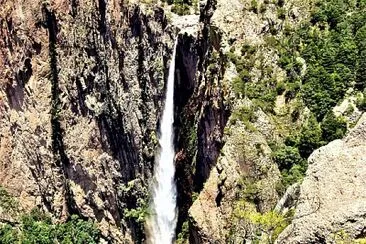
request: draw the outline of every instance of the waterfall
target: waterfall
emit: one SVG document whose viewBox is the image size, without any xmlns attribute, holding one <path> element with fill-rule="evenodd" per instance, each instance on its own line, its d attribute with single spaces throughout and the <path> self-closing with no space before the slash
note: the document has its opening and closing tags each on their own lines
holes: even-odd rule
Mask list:
<svg viewBox="0 0 366 244">
<path fill-rule="evenodd" d="M 157 157 L 154 172 L 154 180 L 152 192 L 153 194 L 152 205 L 151 205 L 153 214 L 150 220 L 150 242 L 153 244 L 172 244 L 175 236 L 175 231 L 177 219 L 176 200 L 176 187 L 174 177 L 175 172 L 174 157 L 175 155 L 173 137 L 174 107 L 174 84 L 175 62 L 177 42 L 176 39 L 173 54 L 171 60 L 167 85 L 165 103 L 160 128 L 160 136 L 159 140 L 160 146 L 160 151 Z"/>
</svg>

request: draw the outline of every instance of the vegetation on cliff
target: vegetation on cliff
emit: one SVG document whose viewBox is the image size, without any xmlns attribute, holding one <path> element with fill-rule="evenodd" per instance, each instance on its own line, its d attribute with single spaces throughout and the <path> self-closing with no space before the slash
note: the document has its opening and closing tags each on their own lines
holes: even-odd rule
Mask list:
<svg viewBox="0 0 366 244">
<path fill-rule="evenodd" d="M 301 181 L 307 169 L 307 159 L 313 151 L 331 141 L 341 138 L 358 121 L 349 119 L 354 112 L 366 111 L 366 0 L 250 0 L 226 1 L 204 1 L 197 36 L 180 41 L 182 46 L 179 55 L 188 55 L 179 63 L 180 95 L 186 100 L 177 106 L 181 123 L 176 124 L 180 146 L 177 155 L 177 183 L 183 187 L 178 197 L 180 214 L 177 243 L 186 243 L 192 231 L 192 223 L 188 211 L 193 202 L 202 200 L 202 190 L 210 177 L 218 175 L 213 184 L 213 208 L 230 216 L 237 233 L 244 233 L 240 228 L 243 222 L 251 231 L 246 238 L 254 240 L 262 238 L 264 232 L 271 243 L 288 223 L 291 217 L 272 211 L 274 204 L 291 184 Z M 20 5 L 25 14 L 20 20 L 9 13 L 0 34 L 7 43 L 4 53 L 16 53 L 23 49 L 34 56 L 10 55 L 22 57 L 17 61 L 9 62 L 14 67 L 15 80 L 22 76 L 15 63 L 31 64 L 31 79 L 15 90 L 15 83 L 0 91 L 0 101 L 5 115 L 1 143 L 9 148 L 3 169 L 9 169 L 13 159 L 19 158 L 20 171 L 6 171 L 10 176 L 30 169 L 36 181 L 44 173 L 46 182 L 32 197 L 55 195 L 61 188 L 50 191 L 48 185 L 57 185 L 52 175 L 61 167 L 47 164 L 56 153 L 63 157 L 68 170 L 59 170 L 61 182 L 75 182 L 75 187 L 69 189 L 65 184 L 66 196 L 78 195 L 81 200 L 69 205 L 82 210 L 81 215 L 92 216 L 80 206 L 91 206 L 95 215 L 91 217 L 104 224 L 103 233 L 119 241 L 125 236 L 136 241 L 145 240 L 144 223 L 149 214 L 147 186 L 154 160 L 154 150 L 157 145 L 155 130 L 161 105 L 167 44 L 174 33 L 169 28 L 169 10 L 178 15 L 198 14 L 198 0 L 162 0 L 164 8 L 154 8 L 150 15 L 144 15 L 143 5 L 132 8 L 104 1 L 61 3 L 56 7 L 50 2 L 47 25 L 36 3 L 31 13 L 26 6 Z M 36 209 L 26 215 L 18 208 L 18 204 L 4 189 L 0 187 L 0 207 L 5 213 L 0 230 L 0 242 L 74 243 L 97 242 L 100 234 L 93 223 L 72 215 L 66 223 L 59 223 Z M 222 150 L 220 157 L 233 160 L 216 165 L 222 146 L 225 142 L 224 127 L 228 137 L 240 136 L 240 142 L 234 140 L 237 151 L 225 154 Z M 48 55 L 45 50 L 46 36 L 39 35 L 41 39 L 16 41 L 21 36 L 28 37 L 34 28 L 45 33 L 45 25 L 51 33 L 55 26 Z M 220 62 L 236 67 L 237 76 L 228 82 L 223 80 L 226 67 Z M 237 1 L 241 16 L 225 16 L 226 12 L 220 8 L 228 2 L 234 10 Z M 345 97 L 356 97 L 346 112 L 337 112 L 334 108 L 342 103 Z M 51 114 L 53 138 L 57 145 L 48 141 L 46 114 Z M 243 21 L 254 32 L 231 35 L 231 29 L 241 29 Z M 49 211 L 59 211 L 63 207 L 55 205 L 57 199 L 51 199 Z M 308 5 L 309 15 L 296 12 L 301 4 Z M 226 29 L 215 22 L 219 15 L 224 16 Z M 46 157 L 44 151 L 49 144 L 57 148 Z M 28 147 L 17 142 L 29 139 L 31 134 L 35 135 Z M 50 54 L 53 61 L 52 72 L 45 68 Z M 20 98 L 19 106 L 11 106 L 11 100 Z M 154 5 L 159 1 L 145 0 L 141 3 Z M 225 205 L 225 199 L 234 203 L 234 209 Z M 32 50 L 21 46 L 23 42 L 32 44 Z M 228 110 L 232 112 L 229 125 L 226 126 Z M 31 115 L 46 119 L 36 123 Z M 48 89 L 53 93 L 42 92 L 38 84 Z M 43 114 L 37 112 L 40 108 L 34 101 L 42 105 Z M 32 122 L 29 129 L 22 119 Z M 35 147 L 39 153 L 30 158 Z M 49 75 L 58 77 L 49 83 Z M 191 91 L 181 91 L 186 85 Z M 274 194 L 263 194 L 273 189 Z M 28 179 L 22 173 L 19 179 Z M 25 189 L 16 189 L 20 195 Z M 256 25 L 263 29 L 258 31 Z"/>
<path fill-rule="evenodd" d="M 285 33 L 285 37 L 277 41 L 276 47 L 280 55 L 279 65 L 287 72 L 286 85 L 299 83 L 300 88 L 297 92 L 301 97 L 309 109 L 315 114 L 318 121 L 322 121 L 325 116 L 338 102 L 342 100 L 347 90 L 350 88 L 361 91 L 366 87 L 365 73 L 366 45 L 366 19 L 365 15 L 366 1 L 341 1 L 333 0 L 331 1 L 317 1 L 309 22 L 302 23 L 300 27 L 293 32 Z M 297 58 L 303 58 L 306 63 L 306 74 L 302 77 L 300 64 Z"/>
<path fill-rule="evenodd" d="M 246 96 L 265 112 L 283 123 L 293 124 L 293 127 L 281 132 L 286 135 L 283 141 L 276 141 L 272 146 L 274 160 L 278 165 L 283 177 L 283 188 L 301 179 L 305 172 L 307 167 L 306 159 L 314 150 L 331 141 L 343 137 L 347 130 L 347 121 L 344 117 L 335 115 L 332 110 L 348 94 L 362 94 L 366 86 L 365 76 L 366 44 L 366 19 L 365 15 L 366 7 L 366 1 L 325 1 L 317 0 L 314 4 L 309 18 L 304 20 L 296 27 L 290 24 L 288 20 L 290 13 L 283 7 L 283 3 L 277 2 L 278 15 L 282 28 L 275 28 L 264 36 L 265 44 L 255 45 L 246 43 L 242 45 L 239 53 L 233 47 L 228 54 L 229 60 L 234 63 L 238 72 L 238 76 L 233 82 L 233 88 L 238 97 Z M 266 66 L 262 56 L 267 48 L 279 56 L 276 63 L 284 72 L 285 76 L 281 78 L 271 65 Z M 282 115 L 274 111 L 278 96 L 284 96 L 286 104 L 292 111 L 289 119 L 281 120 Z M 260 4 L 256 1 L 251 1 L 251 10 L 260 15 L 259 8 L 265 11 L 266 1 Z M 237 110 L 233 114 L 249 122 L 253 122 L 249 112 Z M 364 96 L 361 95 L 357 103 L 358 107 L 362 110 L 364 106 Z M 304 118 L 299 118 L 305 107 L 310 109 L 309 115 Z M 259 59 L 263 66 L 257 67 L 256 62 Z M 293 101 L 297 101 L 298 107 L 294 107 Z"/>
<path fill-rule="evenodd" d="M 172 5 L 171 11 L 179 15 L 187 15 L 191 14 L 192 7 L 195 12 L 198 12 L 198 0 L 163 0 L 163 2 L 165 2 L 170 5 Z"/>
<path fill-rule="evenodd" d="M 96 225 L 89 221 L 82 219 L 76 215 L 72 215 L 69 220 L 63 223 L 59 222 L 55 223 L 50 216 L 35 208 L 29 213 L 23 213 L 23 211 L 19 209 L 19 204 L 16 199 L 7 192 L 4 188 L 0 187 L 0 211 L 6 211 L 8 216 L 8 220 L 0 220 L 6 224 L 0 224 L 0 243 L 6 244 L 23 243 L 41 243 L 45 244 L 60 243 L 99 243 L 100 233 Z"/>
<path fill-rule="evenodd" d="M 290 185 L 302 181 L 308 166 L 307 158 L 316 150 L 334 140 L 343 138 L 348 130 L 353 127 L 365 108 L 366 15 L 366 4 L 365 0 L 351 1 L 342 1 L 334 0 L 328 1 L 317 0 L 304 2 L 310 12 L 299 18 L 299 8 L 301 4 L 296 1 L 245 1 L 245 10 L 254 13 L 259 19 L 264 17 L 267 11 L 277 12 L 277 18 L 263 20 L 268 26 L 264 27 L 260 35 L 263 39 L 254 41 L 247 37 L 230 40 L 227 56 L 228 63 L 235 65 L 237 76 L 230 82 L 234 95 L 233 102 L 234 106 L 229 127 L 243 125 L 248 133 L 260 132 L 271 149 L 273 161 L 281 172 L 281 181 L 276 187 L 279 196 L 283 195 Z M 252 162 L 264 165 L 263 161 L 257 161 L 248 157 L 252 150 L 244 150 L 240 153 L 245 159 L 245 163 L 237 163 L 243 168 L 240 176 L 246 179 L 244 184 L 237 183 L 235 193 L 235 207 L 228 221 L 232 229 L 228 240 L 260 240 L 270 244 L 291 221 L 291 211 L 284 215 L 273 211 L 274 205 L 269 208 L 263 208 L 263 202 L 271 202 L 259 191 L 265 186 L 259 182 L 269 175 L 255 167 L 249 168 Z M 245 137 L 242 142 L 249 148 L 250 141 L 257 140 L 252 137 Z M 275 226 L 265 226 L 269 218 L 272 223 L 281 223 Z M 268 232 L 267 227 L 273 232 Z M 264 145 L 258 145 L 259 149 Z"/>
<path fill-rule="evenodd" d="M 41 243 L 45 244 L 60 243 L 99 243 L 100 236 L 100 232 L 92 222 L 86 221 L 81 219 L 75 215 L 71 216 L 70 220 L 64 223 L 60 223 L 54 224 L 49 216 L 42 213 L 38 210 L 34 209 L 31 213 L 22 216 L 20 222 L 16 227 L 6 224 L 0 227 L 0 242 L 5 244 L 22 243 Z"/>
<path fill-rule="evenodd" d="M 245 238 L 246 240 L 250 240 L 256 243 L 273 243 L 281 232 L 290 224 L 291 218 L 294 213 L 290 212 L 285 215 L 279 213 L 275 211 L 270 211 L 263 213 L 258 212 L 244 200 L 236 202 L 233 213 L 233 222 L 232 231 L 240 231 L 241 228 L 247 230 Z M 246 231 L 241 231 L 244 233 Z"/>
</svg>

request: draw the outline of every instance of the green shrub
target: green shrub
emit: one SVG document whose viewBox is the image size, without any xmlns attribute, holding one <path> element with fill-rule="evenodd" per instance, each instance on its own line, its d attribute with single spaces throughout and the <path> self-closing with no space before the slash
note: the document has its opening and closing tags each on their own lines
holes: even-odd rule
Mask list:
<svg viewBox="0 0 366 244">
<path fill-rule="evenodd" d="M 296 90 L 286 89 L 286 98 L 290 99 L 296 96 L 299 90 L 303 100 L 308 108 L 315 114 L 318 121 L 322 121 L 324 117 L 338 102 L 342 100 L 347 90 L 351 87 L 361 92 L 366 86 L 366 19 L 364 14 L 366 10 L 365 4 L 358 3 L 356 4 L 346 1 L 331 0 L 329 1 L 316 1 L 315 8 L 311 15 L 311 22 L 303 22 L 295 32 L 288 36 L 279 37 L 277 48 L 280 55 L 278 63 L 286 71 L 287 77 L 287 83 L 293 83 L 299 79 L 301 86 Z M 296 61 L 296 57 L 300 57 L 305 60 L 307 69 L 303 77 L 302 64 Z M 278 8 L 278 15 L 282 18 L 283 8 Z"/>
<path fill-rule="evenodd" d="M 285 91 L 286 90 L 285 83 L 283 82 L 279 82 L 278 84 L 277 82 L 276 89 L 277 95 L 282 95 Z"/>
<path fill-rule="evenodd" d="M 17 214 L 19 205 L 17 201 L 13 198 L 13 196 L 9 194 L 7 190 L 1 186 L 0 187 L 0 208 L 1 208 L 11 215 L 13 215 Z"/>
<path fill-rule="evenodd" d="M 297 141 L 290 144 L 294 146 L 286 146 L 278 148 L 273 154 L 273 158 L 276 163 L 281 171 L 282 180 L 279 186 L 277 186 L 277 191 L 282 195 L 288 187 L 293 184 L 302 180 L 305 174 L 307 167 L 307 163 L 306 159 L 302 158 L 296 145 Z"/>
<path fill-rule="evenodd" d="M 252 226 L 252 232 L 247 234 L 252 235 L 247 237 L 255 241 L 253 243 L 273 243 L 280 233 L 290 224 L 292 216 L 290 214 L 288 215 L 283 215 L 275 211 L 269 211 L 265 213 L 260 213 L 247 206 L 249 205 L 243 200 L 235 202 L 233 214 L 234 220 L 243 220 L 247 223 Z M 259 233 L 255 232 L 256 229 Z"/>
<path fill-rule="evenodd" d="M 257 0 L 253 0 L 251 1 L 250 10 L 253 11 L 254 13 L 258 13 L 258 4 Z"/>
<path fill-rule="evenodd" d="M 359 96 L 356 101 L 356 104 L 357 108 L 361 110 L 362 111 L 366 111 L 366 90 L 365 90 L 362 95 L 363 96 Z"/>
<path fill-rule="evenodd" d="M 359 63 L 357 67 L 356 80 L 356 88 L 361 91 L 366 88 L 366 30 L 365 17 L 360 17 L 356 16 L 355 19 L 356 25 L 362 26 L 357 31 L 355 37 L 355 41 L 359 51 L 358 52 L 358 57 Z"/>
<path fill-rule="evenodd" d="M 267 8 L 268 7 L 264 4 L 261 4 L 259 10 L 260 13 L 262 13 L 266 12 Z"/>
<path fill-rule="evenodd" d="M 19 243 L 19 240 L 18 231 L 10 225 L 8 224 L 6 224 L 0 227 L 0 243 L 5 244 L 10 244 Z"/>
<path fill-rule="evenodd" d="M 321 124 L 322 133 L 322 137 L 324 141 L 329 142 L 334 140 L 343 138 L 347 130 L 347 123 L 344 119 L 340 117 L 336 117 L 332 111 L 330 111 L 325 117 Z"/>
<path fill-rule="evenodd" d="M 290 146 L 284 146 L 273 153 L 273 158 L 274 160 L 277 164 L 280 170 L 284 170 L 285 169 L 290 170 L 293 165 L 298 164 L 302 164 L 303 160 L 304 159 L 300 156 L 298 148 Z"/>
<path fill-rule="evenodd" d="M 51 218 L 37 209 L 33 209 L 30 213 L 22 216 L 19 228 L 8 225 L 0 226 L 0 243 L 38 243 L 42 244 L 65 243 L 73 243 L 77 244 L 90 243 L 99 243 L 100 236 L 100 232 L 92 222 L 86 221 L 81 219 L 75 215 L 71 216 L 70 220 L 64 223 L 53 224 Z"/>
<path fill-rule="evenodd" d="M 184 3 L 175 3 L 172 7 L 171 11 L 179 15 L 189 15 L 190 13 L 190 9 L 188 4 Z"/>
<path fill-rule="evenodd" d="M 241 190 L 237 195 L 238 198 L 244 200 L 247 202 L 254 203 L 258 196 L 260 189 L 257 185 L 254 179 L 252 178 L 246 177 L 242 177 L 238 182 L 238 186 Z"/>
<path fill-rule="evenodd" d="M 322 132 L 320 127 L 318 123 L 313 115 L 311 115 L 307 122 L 307 123 L 302 129 L 299 135 L 298 147 L 300 155 L 304 158 L 308 158 L 313 151 L 323 145 L 322 138 Z"/>
<path fill-rule="evenodd" d="M 307 166 L 305 165 L 296 164 L 292 166 L 290 170 L 285 170 L 281 172 L 282 176 L 282 183 L 285 188 L 285 189 L 293 184 L 302 180 L 305 174 Z"/>
<path fill-rule="evenodd" d="M 76 215 L 72 215 L 70 220 L 65 223 L 56 225 L 56 233 L 57 239 L 64 242 L 75 243 L 99 243 L 100 236 L 100 232 L 92 222 L 83 220 Z"/>
<path fill-rule="evenodd" d="M 286 19 L 286 10 L 283 8 L 278 8 L 277 11 L 277 16 L 278 18 L 283 20 Z"/>
<path fill-rule="evenodd" d="M 181 231 L 178 235 L 176 242 L 176 244 L 182 244 L 189 243 L 189 223 L 190 222 L 186 221 L 182 224 L 182 227 Z"/>
<path fill-rule="evenodd" d="M 124 213 L 125 217 L 134 219 L 136 222 L 140 223 L 144 223 L 149 215 L 150 214 L 149 207 L 148 203 L 142 199 L 141 198 L 137 200 L 136 208 L 128 209 L 124 209 Z"/>
<path fill-rule="evenodd" d="M 301 99 L 303 103 L 311 112 L 311 116 L 298 132 L 294 131 L 292 136 L 285 139 L 285 146 L 274 148 L 273 159 L 278 165 L 282 175 L 281 193 L 288 186 L 302 179 L 307 167 L 306 160 L 313 151 L 328 142 L 343 137 L 347 130 L 347 123 L 342 117 L 336 118 L 331 110 L 344 98 L 347 91 L 351 88 L 355 91 L 363 91 L 366 87 L 366 20 L 365 16 L 366 4 L 362 1 L 340 1 L 336 0 L 324 1 L 316 0 L 311 16 L 311 21 L 304 20 L 297 28 L 286 27 L 286 22 L 284 22 L 285 28 L 282 35 L 274 36 L 265 38 L 267 46 L 275 49 L 279 55 L 278 64 L 285 72 L 286 76 L 284 82 L 264 85 L 260 82 L 253 84 L 254 88 L 247 84 L 248 98 L 259 100 L 267 98 L 266 104 L 271 104 L 271 90 L 275 87 L 276 95 L 284 94 L 287 102 L 295 98 Z M 277 14 L 280 19 L 286 19 L 285 1 L 279 0 L 277 4 Z M 292 123 L 301 122 L 301 110 L 295 108 L 291 114 Z M 366 96 L 359 96 L 356 104 L 359 109 L 366 110 Z M 304 65 L 303 60 L 305 61 L 306 70 Z"/>
<path fill-rule="evenodd" d="M 235 120 L 237 119 L 243 122 L 247 121 L 251 122 L 255 122 L 256 118 L 255 114 L 255 110 L 254 106 L 243 106 L 238 109 L 234 111 L 232 116 Z"/>
</svg>

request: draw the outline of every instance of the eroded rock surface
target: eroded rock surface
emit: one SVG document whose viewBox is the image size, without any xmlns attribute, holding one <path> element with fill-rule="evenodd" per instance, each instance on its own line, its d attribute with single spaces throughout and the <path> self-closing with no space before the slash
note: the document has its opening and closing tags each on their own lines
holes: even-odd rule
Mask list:
<svg viewBox="0 0 366 244">
<path fill-rule="evenodd" d="M 140 187 L 146 190 L 153 165 L 155 148 L 157 143 L 155 134 L 164 94 L 164 82 L 173 43 L 172 32 L 163 10 L 157 6 L 145 9 L 143 5 L 134 5 L 119 1 L 0 1 L 0 184 L 19 200 L 25 212 L 36 206 L 52 214 L 54 218 L 64 220 L 73 213 L 96 221 L 105 238 L 121 243 L 141 240 L 143 234 L 141 228 L 133 221 L 125 217 L 124 210 L 135 208 L 137 199 L 143 197 L 124 192 L 120 189 L 136 178 L 140 179 Z"/>
<path fill-rule="evenodd" d="M 366 216 L 366 169 L 365 165 L 366 159 L 366 116 L 365 113 L 356 126 L 344 139 L 334 141 L 323 147 L 315 151 L 309 158 L 309 167 L 307 171 L 306 176 L 301 186 L 299 200 L 294 218 L 291 225 L 287 227 L 278 239 L 278 243 L 330 243 L 334 240 L 334 236 L 338 233 L 343 231 L 348 234 L 353 238 L 360 238 L 365 236 Z"/>
</svg>

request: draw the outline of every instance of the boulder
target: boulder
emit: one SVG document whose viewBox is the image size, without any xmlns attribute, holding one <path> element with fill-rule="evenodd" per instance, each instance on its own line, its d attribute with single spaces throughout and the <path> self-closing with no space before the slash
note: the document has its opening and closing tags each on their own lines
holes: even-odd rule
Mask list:
<svg viewBox="0 0 366 244">
<path fill-rule="evenodd" d="M 343 140 L 336 140 L 316 150 L 309 158 L 309 167 L 306 173 L 306 176 L 300 188 L 300 194 L 293 221 L 280 235 L 277 241 L 279 243 L 333 243 L 336 236 L 340 233 L 345 233 L 350 238 L 355 239 L 364 237 L 366 229 L 366 146 L 366 114 L 364 114 L 355 127 Z"/>
</svg>

